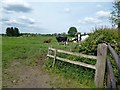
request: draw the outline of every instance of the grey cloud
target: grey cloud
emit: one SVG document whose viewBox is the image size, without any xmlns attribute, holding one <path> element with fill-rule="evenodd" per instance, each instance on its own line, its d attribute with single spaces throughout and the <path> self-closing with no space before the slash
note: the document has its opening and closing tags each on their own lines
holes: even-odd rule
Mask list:
<svg viewBox="0 0 120 90">
<path fill-rule="evenodd" d="M 17 4 L 15 5 L 8 5 L 3 7 L 3 9 L 4 9 L 8 11 L 23 12 L 30 12 L 32 9 L 31 8 L 24 5 L 20 5 L 22 4 L 18 5 Z"/>
<path fill-rule="evenodd" d="M 3 18 L 3 16 L 0 20 L 1 22 L 5 22 L 10 20 L 7 18 Z"/>
</svg>

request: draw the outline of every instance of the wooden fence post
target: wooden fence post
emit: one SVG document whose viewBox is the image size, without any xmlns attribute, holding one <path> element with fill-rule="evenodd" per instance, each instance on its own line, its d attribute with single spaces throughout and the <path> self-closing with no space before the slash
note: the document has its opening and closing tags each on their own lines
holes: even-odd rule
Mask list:
<svg viewBox="0 0 120 90">
<path fill-rule="evenodd" d="M 49 49 L 50 47 L 48 47 L 48 51 L 47 55 L 51 54 L 50 53 L 50 50 Z M 50 57 L 47 57 L 47 61 L 49 58 Z"/>
<path fill-rule="evenodd" d="M 52 67 L 54 67 L 55 61 L 56 59 L 57 49 L 55 49 L 54 54 L 54 59 Z"/>
<path fill-rule="evenodd" d="M 104 44 L 99 44 L 97 50 L 97 59 L 96 68 L 95 77 L 95 81 L 96 87 L 101 88 L 105 87 L 104 86 L 104 78 L 106 65 L 107 51 L 107 45 L 103 43 Z"/>
</svg>

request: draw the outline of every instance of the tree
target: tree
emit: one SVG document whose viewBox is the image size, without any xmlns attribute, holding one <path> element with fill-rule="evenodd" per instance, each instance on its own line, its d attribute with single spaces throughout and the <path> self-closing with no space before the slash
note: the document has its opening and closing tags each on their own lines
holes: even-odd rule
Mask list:
<svg viewBox="0 0 120 90">
<path fill-rule="evenodd" d="M 8 36 L 12 36 L 10 32 L 10 28 L 8 27 L 6 30 L 6 35 Z"/>
<path fill-rule="evenodd" d="M 112 22 L 113 26 L 117 25 L 117 28 L 120 29 L 120 1 L 115 1 L 113 5 L 113 12 L 112 10 L 110 19 Z"/>
<path fill-rule="evenodd" d="M 7 27 L 6 31 L 6 35 L 9 36 L 19 36 L 20 35 L 19 30 L 19 29 L 15 27 L 16 28 L 11 27 Z"/>
<path fill-rule="evenodd" d="M 11 28 L 9 26 L 6 30 L 6 35 L 9 36 L 13 36 L 12 32 L 13 32 Z"/>
<path fill-rule="evenodd" d="M 20 35 L 19 30 L 19 29 L 15 27 L 14 30 L 14 36 L 19 36 Z"/>
<path fill-rule="evenodd" d="M 77 32 L 77 31 L 76 27 L 70 27 L 68 31 L 68 35 L 74 37 Z"/>
<path fill-rule="evenodd" d="M 12 27 L 11 26 L 10 31 L 11 35 L 14 36 L 15 35 L 14 32 L 14 28 Z"/>
<path fill-rule="evenodd" d="M 66 36 L 68 35 L 64 32 L 60 34 L 65 37 Z"/>
</svg>

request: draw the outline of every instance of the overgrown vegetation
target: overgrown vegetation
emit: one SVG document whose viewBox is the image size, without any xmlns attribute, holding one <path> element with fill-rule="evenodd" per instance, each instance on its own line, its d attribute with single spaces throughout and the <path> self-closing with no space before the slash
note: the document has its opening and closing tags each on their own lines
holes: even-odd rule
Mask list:
<svg viewBox="0 0 120 90">
<path fill-rule="evenodd" d="M 107 45 L 109 42 L 116 51 L 120 56 L 119 52 L 120 54 L 120 43 L 119 34 L 120 36 L 119 30 L 113 29 L 102 28 L 100 29 L 96 29 L 95 28 L 94 33 L 91 33 L 89 38 L 84 42 L 83 42 L 81 47 L 79 48 L 79 52 L 92 55 L 97 55 L 97 48 L 98 44 L 102 43 L 106 43 Z"/>
<path fill-rule="evenodd" d="M 116 51 L 120 58 L 120 41 L 119 37 L 120 39 L 120 34 L 119 30 L 113 29 L 101 28 L 103 29 L 95 29 L 94 33 L 92 33 L 88 39 L 84 42 L 83 42 L 81 47 L 79 48 L 80 52 L 87 54 L 97 55 L 97 48 L 98 44 L 103 43 L 109 44 L 107 43 L 111 44 L 111 45 L 115 51 Z M 110 55 L 112 66 L 113 66 L 116 79 L 117 82 L 120 86 L 120 76 L 119 76 L 115 61 L 114 62 L 113 57 L 114 56 Z"/>
</svg>

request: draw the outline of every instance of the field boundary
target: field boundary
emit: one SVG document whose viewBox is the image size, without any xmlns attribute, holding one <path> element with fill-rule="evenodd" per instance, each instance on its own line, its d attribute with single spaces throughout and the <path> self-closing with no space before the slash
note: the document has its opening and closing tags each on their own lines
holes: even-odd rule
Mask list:
<svg viewBox="0 0 120 90">
<path fill-rule="evenodd" d="M 77 65 L 82 66 L 86 68 L 90 68 L 95 70 L 95 81 L 94 79 L 96 87 L 101 88 L 106 87 L 111 88 L 115 88 L 117 87 L 113 71 L 112 67 L 110 63 L 110 59 L 109 61 L 110 57 L 109 55 L 110 51 L 112 53 L 116 63 L 117 63 L 117 65 L 119 73 L 120 75 L 120 60 L 118 56 L 114 50 L 110 45 L 111 44 L 106 45 L 104 42 L 103 44 L 99 44 L 97 48 L 97 56 L 88 55 L 79 53 L 75 53 L 71 52 L 58 49 L 57 49 L 50 47 L 48 48 L 48 52 L 47 56 L 49 59 L 49 57 L 54 59 L 53 62 L 52 68 L 53 67 L 54 67 L 56 59 L 57 60 L 58 60 L 66 62 Z M 71 55 L 78 56 L 82 57 L 96 60 L 96 64 L 94 65 L 83 63 L 84 62 L 75 61 L 63 58 L 57 56 L 57 52 Z M 105 77 L 105 75 L 107 75 L 107 79 L 106 84 L 108 85 L 104 85 Z M 55 52 L 54 53 L 52 56 L 51 51 Z M 106 69 L 107 67 L 107 71 L 106 73 Z"/>
</svg>

